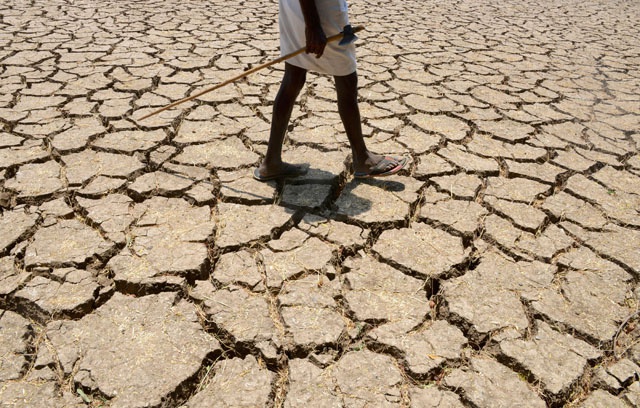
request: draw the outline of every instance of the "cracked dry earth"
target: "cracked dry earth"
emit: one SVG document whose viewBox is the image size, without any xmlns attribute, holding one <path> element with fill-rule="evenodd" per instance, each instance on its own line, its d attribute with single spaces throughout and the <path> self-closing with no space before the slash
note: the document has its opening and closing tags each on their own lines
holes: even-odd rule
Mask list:
<svg viewBox="0 0 640 408">
<path fill-rule="evenodd" d="M 250 177 L 265 151 L 272 104 L 283 70 L 279 65 L 142 122 L 140 116 L 279 56 L 276 1 L 4 1 L 0 14 L 0 405 L 14 407 L 212 407 L 232 406 L 303 407 L 628 407 L 640 405 L 640 329 L 638 325 L 640 262 L 640 10 L 634 1 L 352 1 L 351 22 L 367 26 L 358 43 L 361 112 L 370 150 L 412 156 L 411 167 L 386 180 L 354 181 L 349 168 L 349 149 L 336 108 L 332 79 L 311 74 L 293 116 L 284 159 L 310 163 L 310 173 L 296 181 L 260 184 Z"/>
</svg>

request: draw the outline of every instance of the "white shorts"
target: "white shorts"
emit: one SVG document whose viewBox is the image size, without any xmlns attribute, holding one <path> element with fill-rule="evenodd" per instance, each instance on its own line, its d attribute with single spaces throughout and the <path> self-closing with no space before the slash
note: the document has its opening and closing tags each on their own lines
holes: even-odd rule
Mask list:
<svg viewBox="0 0 640 408">
<path fill-rule="evenodd" d="M 343 76 L 348 75 L 356 71 L 355 45 L 353 43 L 342 46 L 338 45 L 339 41 L 333 41 L 327 45 L 321 58 L 316 58 L 315 54 L 308 54 L 304 53 L 287 60 L 290 64 L 315 72 L 337 76 Z M 279 20 L 281 57 L 306 46 L 305 24 L 299 0 L 279 0 Z M 348 23 L 348 6 L 345 0 L 315 0 L 321 22 L 322 29 L 327 37 L 340 33 Z"/>
</svg>

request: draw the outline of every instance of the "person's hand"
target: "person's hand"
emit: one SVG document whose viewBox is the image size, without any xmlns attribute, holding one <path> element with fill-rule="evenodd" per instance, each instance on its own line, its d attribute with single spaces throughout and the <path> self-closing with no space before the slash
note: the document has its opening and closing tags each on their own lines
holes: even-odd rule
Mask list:
<svg viewBox="0 0 640 408">
<path fill-rule="evenodd" d="M 307 26 L 305 31 L 306 37 L 306 53 L 315 54 L 316 58 L 320 58 L 324 51 L 327 41 L 326 35 L 320 26 L 314 27 L 309 27 Z"/>
</svg>

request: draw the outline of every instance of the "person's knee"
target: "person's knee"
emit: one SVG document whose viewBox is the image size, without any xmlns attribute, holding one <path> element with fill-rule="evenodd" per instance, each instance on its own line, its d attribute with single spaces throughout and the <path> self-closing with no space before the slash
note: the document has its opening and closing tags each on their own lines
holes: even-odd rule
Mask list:
<svg viewBox="0 0 640 408">
<path fill-rule="evenodd" d="M 347 75 L 341 76 L 334 76 L 334 79 L 337 85 L 338 84 L 348 87 L 357 87 L 358 79 L 357 72 L 354 71 L 353 73 Z"/>
<path fill-rule="evenodd" d="M 296 96 L 300 93 L 305 83 L 306 77 L 304 74 L 302 77 L 297 77 L 292 79 L 289 85 L 290 89 L 294 92 Z"/>
<path fill-rule="evenodd" d="M 357 75 L 355 71 L 354 73 L 344 76 L 335 76 L 334 79 L 336 87 L 336 90 L 339 96 L 344 98 L 355 97 L 357 98 Z"/>
<path fill-rule="evenodd" d="M 358 102 L 358 96 L 357 87 L 351 84 L 347 84 L 336 82 L 336 90 L 338 102 L 338 106 L 357 106 Z"/>
<path fill-rule="evenodd" d="M 285 68 L 285 74 L 283 80 L 283 86 L 290 92 L 291 92 L 297 96 L 302 89 L 305 83 L 306 79 L 306 70 L 286 63 Z"/>
</svg>

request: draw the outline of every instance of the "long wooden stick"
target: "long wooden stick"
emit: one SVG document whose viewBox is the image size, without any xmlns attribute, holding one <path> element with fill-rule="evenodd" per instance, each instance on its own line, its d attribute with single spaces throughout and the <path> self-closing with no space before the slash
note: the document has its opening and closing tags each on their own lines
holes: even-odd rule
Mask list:
<svg viewBox="0 0 640 408">
<path fill-rule="evenodd" d="M 181 104 L 192 100 L 198 97 L 227 85 L 265 68 L 289 59 L 306 51 L 306 47 L 303 47 L 295 51 L 263 64 L 250 69 L 236 76 L 205 90 L 167 105 L 140 118 L 139 120 L 143 120 L 150 117 Z M 327 43 L 335 41 L 343 38 L 343 33 L 339 33 L 327 38 Z M 365 28 L 362 26 L 353 27 L 353 33 L 359 32 Z"/>
</svg>

